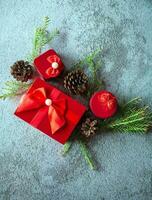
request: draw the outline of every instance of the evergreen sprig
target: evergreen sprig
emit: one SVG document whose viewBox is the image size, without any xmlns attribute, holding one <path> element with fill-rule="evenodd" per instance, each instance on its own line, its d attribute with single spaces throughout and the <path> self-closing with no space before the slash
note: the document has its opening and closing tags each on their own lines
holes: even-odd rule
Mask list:
<svg viewBox="0 0 152 200">
<path fill-rule="evenodd" d="M 16 96 L 19 95 L 23 94 L 29 87 L 30 85 L 29 83 L 25 83 L 17 81 L 8 81 L 5 83 L 5 86 L 6 87 L 2 88 L 2 94 L 0 95 L 0 99 L 6 100 L 4 99 L 8 98 L 11 98 Z"/>
<path fill-rule="evenodd" d="M 73 141 L 69 140 L 64 144 L 62 154 L 64 157 L 69 151 L 73 143 Z"/>
<path fill-rule="evenodd" d="M 124 105 L 119 107 L 121 108 L 120 109 L 117 115 L 111 119 L 104 122 L 101 126 L 102 128 L 102 125 L 107 128 L 113 131 L 117 131 L 123 133 L 133 132 L 134 133 L 146 133 L 148 130 L 152 125 L 152 113 L 147 106 L 145 106 L 141 107 L 139 103 L 140 103 L 141 99 L 140 98 L 136 98 L 134 99 L 133 99 Z"/>
<path fill-rule="evenodd" d="M 80 139 L 78 139 L 79 144 L 82 155 L 89 166 L 92 170 L 96 169 L 95 164 L 92 157 L 91 153 L 89 151 L 89 147 L 88 149 L 87 145 L 84 140 Z M 65 156 L 69 151 L 70 150 L 73 143 L 74 142 L 70 140 L 68 141 L 64 144 L 62 155 Z"/>
<path fill-rule="evenodd" d="M 91 169 L 94 170 L 96 169 L 92 156 L 89 151 L 89 149 L 84 141 L 82 139 L 77 141 L 79 141 L 79 143 L 81 152 L 84 158 Z"/>
<path fill-rule="evenodd" d="M 59 36 L 59 31 L 56 29 L 50 33 L 48 33 L 47 29 L 50 21 L 49 18 L 50 17 L 45 17 L 42 26 L 38 27 L 39 28 L 36 28 L 33 41 L 33 47 L 32 52 L 28 59 L 29 62 L 33 62 L 34 59 L 41 53 L 41 49 L 47 44 L 51 42 L 58 34 Z"/>
<path fill-rule="evenodd" d="M 62 154 L 63 155 L 65 156 L 69 151 L 71 148 L 76 138 L 78 137 L 79 133 L 79 128 L 77 127 L 73 132 L 73 133 L 70 137 L 68 141 L 64 144 Z"/>
<path fill-rule="evenodd" d="M 89 85 L 87 93 L 87 97 L 89 98 L 91 94 L 100 89 L 103 88 L 103 83 L 99 78 L 99 72 L 98 74 L 100 67 L 101 69 L 102 63 L 101 56 L 101 51 L 102 50 L 98 49 L 97 50 L 88 55 L 83 59 L 76 63 L 73 67 L 73 69 L 77 69 L 79 68 L 85 71 L 87 74 L 89 78 Z"/>
<path fill-rule="evenodd" d="M 62 155 L 64 156 L 68 153 L 72 146 L 74 142 L 74 141 L 78 141 L 79 143 L 79 145 L 82 155 L 86 161 L 88 165 L 89 165 L 91 169 L 95 169 L 96 168 L 92 157 L 90 152 L 89 151 L 89 147 L 88 149 L 86 142 L 85 144 L 84 138 L 82 138 L 79 131 L 80 131 L 80 127 L 77 127 L 77 128 L 72 135 L 69 140 L 65 143 L 63 148 Z"/>
</svg>

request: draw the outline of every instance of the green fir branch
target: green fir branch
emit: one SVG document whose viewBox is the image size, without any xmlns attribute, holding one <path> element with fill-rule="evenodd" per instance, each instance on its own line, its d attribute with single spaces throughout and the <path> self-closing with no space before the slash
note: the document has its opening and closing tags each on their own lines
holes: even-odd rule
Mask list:
<svg viewBox="0 0 152 200">
<path fill-rule="evenodd" d="M 71 148 L 73 143 L 74 143 L 74 141 L 76 138 L 79 143 L 80 149 L 83 156 L 87 163 L 90 167 L 92 169 L 96 169 L 93 159 L 84 140 L 79 133 L 79 128 L 77 128 L 72 135 L 68 141 L 68 142 L 65 143 L 63 149 L 62 155 L 64 156 L 68 153 Z"/>
<path fill-rule="evenodd" d="M 11 98 L 16 96 L 19 95 L 23 94 L 28 88 L 29 88 L 30 84 L 17 81 L 8 81 L 5 83 L 5 86 L 6 87 L 2 88 L 2 94 L 0 95 L 0 99 L 5 100 L 7 98 Z"/>
<path fill-rule="evenodd" d="M 79 141 L 80 149 L 83 156 L 89 166 L 92 170 L 95 170 L 96 168 L 92 157 L 89 151 L 87 146 L 83 140 L 82 142 L 82 139 L 77 140 Z"/>
<path fill-rule="evenodd" d="M 129 101 L 123 105 L 121 106 L 125 112 L 125 110 L 129 110 L 133 108 L 134 107 L 135 107 L 141 103 L 142 99 L 138 97 L 137 97 L 135 98 L 134 98 Z"/>
<path fill-rule="evenodd" d="M 78 140 L 81 152 L 85 160 L 91 169 L 94 170 L 96 169 L 93 159 L 90 153 L 86 144 L 82 139 L 83 138 L 79 138 Z M 72 145 L 74 141 L 70 140 L 64 144 L 64 146 L 62 154 L 64 156 L 68 153 L 71 148 Z"/>
<path fill-rule="evenodd" d="M 92 62 L 95 58 L 101 51 L 102 50 L 98 49 L 97 50 L 88 55 L 84 58 L 83 59 L 78 61 L 72 68 L 73 69 L 79 68 L 84 69 L 85 68 L 85 64 L 87 64 L 87 67 L 89 64 L 89 67 L 92 63 Z"/>
<path fill-rule="evenodd" d="M 68 153 L 72 146 L 74 142 L 74 141 L 78 135 L 79 133 L 79 128 L 77 127 L 74 131 L 73 133 L 69 139 L 64 145 L 62 153 L 63 157 L 64 156 Z"/>
<path fill-rule="evenodd" d="M 90 54 L 86 56 L 86 57 L 75 64 L 72 69 L 74 70 L 76 69 L 80 69 L 84 70 L 87 74 L 89 78 L 89 85 L 87 93 L 87 97 L 89 98 L 91 94 L 100 89 L 103 88 L 103 83 L 100 79 L 99 81 L 99 72 L 98 74 L 100 67 L 101 69 L 102 63 L 100 56 L 101 51 L 102 50 L 98 49 L 97 50 Z"/>
<path fill-rule="evenodd" d="M 146 133 L 148 130 L 152 125 L 152 113 L 147 106 L 145 106 L 141 107 L 139 103 L 141 102 L 141 100 L 140 98 L 137 98 L 133 99 L 124 105 L 119 107 L 121 108 L 120 109 L 117 115 L 114 117 L 102 123 L 101 126 L 102 128 L 102 126 L 113 131 L 123 132 L 125 133 L 129 132 L 140 133 Z"/>
<path fill-rule="evenodd" d="M 33 41 L 33 47 L 32 52 L 28 59 L 29 62 L 33 62 L 34 59 L 41 53 L 41 49 L 47 44 L 51 42 L 58 34 L 59 36 L 59 31 L 56 29 L 50 33 L 48 33 L 47 29 L 50 21 L 49 18 L 50 17 L 46 17 L 45 16 L 44 21 L 41 27 L 36 28 Z"/>
<path fill-rule="evenodd" d="M 101 69 L 102 64 L 101 60 L 96 60 L 96 58 L 99 54 L 102 51 L 100 50 L 96 50 L 96 51 L 86 58 L 86 61 L 88 65 L 89 75 L 90 73 L 89 82 L 89 89 L 87 95 L 89 98 L 91 95 L 91 94 L 100 89 L 104 86 L 103 85 L 102 81 L 99 80 L 98 74 L 100 67 Z"/>
<path fill-rule="evenodd" d="M 73 142 L 74 141 L 69 141 L 71 140 L 67 141 L 64 145 L 62 153 L 63 157 L 64 156 L 68 153 L 72 146 Z"/>
</svg>

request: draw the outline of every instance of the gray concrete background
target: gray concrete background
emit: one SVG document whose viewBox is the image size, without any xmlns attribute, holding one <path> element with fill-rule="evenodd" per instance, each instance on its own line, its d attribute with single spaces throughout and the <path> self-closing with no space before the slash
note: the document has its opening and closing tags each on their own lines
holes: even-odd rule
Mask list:
<svg viewBox="0 0 152 200">
<path fill-rule="evenodd" d="M 144 102 L 152 106 L 152 0 L 61 0 L 0 0 L 0 81 L 2 86 L 3 82 L 10 79 L 9 70 L 9 66 L 18 59 L 24 59 L 31 49 L 32 45 L 33 29 L 40 23 L 42 18 L 47 15 L 52 19 L 49 29 L 57 27 L 62 34 L 50 45 L 62 55 L 64 63 L 69 67 L 80 58 L 99 47 L 103 48 L 104 52 L 103 61 L 105 65 L 101 69 L 101 76 L 107 83 L 109 89 L 121 98 L 128 98 L 139 96 L 143 97 Z M 0 200 L 91 200 L 152 200 L 152 137 L 151 133 L 144 135 L 114 134 L 102 134 L 94 138 L 90 146 L 91 151 L 98 163 L 99 167 L 99 171 L 91 171 L 81 156 L 79 148 L 77 144 L 74 145 L 72 150 L 68 156 L 63 158 L 60 153 L 62 146 L 13 116 L 13 113 L 18 103 L 17 100 L 5 101 L 0 103 Z"/>
</svg>

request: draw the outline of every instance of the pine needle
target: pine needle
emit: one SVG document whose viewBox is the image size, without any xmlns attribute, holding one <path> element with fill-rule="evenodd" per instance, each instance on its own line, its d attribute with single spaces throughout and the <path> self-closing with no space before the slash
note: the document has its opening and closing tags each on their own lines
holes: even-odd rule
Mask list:
<svg viewBox="0 0 152 200">
<path fill-rule="evenodd" d="M 2 89 L 2 95 L 0 95 L 0 99 L 5 100 L 7 98 L 11 98 L 16 96 L 19 95 L 23 94 L 28 88 L 29 88 L 30 84 L 17 81 L 8 81 L 5 83 L 5 87 L 3 88 Z"/>
<path fill-rule="evenodd" d="M 45 17 L 42 26 L 41 26 L 37 28 L 36 28 L 33 41 L 33 49 L 31 54 L 28 59 L 29 62 L 33 62 L 34 59 L 41 53 L 41 49 L 47 44 L 51 42 L 58 34 L 59 36 L 59 31 L 56 29 L 50 33 L 48 33 L 47 29 L 50 21 L 49 18 L 50 17 Z"/>
<path fill-rule="evenodd" d="M 77 141 L 79 141 L 79 143 L 81 152 L 84 158 L 91 169 L 94 170 L 96 169 L 93 159 L 88 149 L 86 143 L 85 145 L 85 141 L 84 143 L 81 139 Z"/>
<path fill-rule="evenodd" d="M 152 125 L 152 113 L 147 106 L 143 106 L 142 108 L 139 104 L 141 101 L 141 99 L 140 98 L 137 98 L 133 99 L 124 105 L 120 107 L 120 110 L 116 116 L 110 119 L 105 121 L 103 124 L 105 127 L 113 131 L 124 132 L 124 133 L 128 132 L 139 133 L 146 133 L 148 130 Z"/>
</svg>

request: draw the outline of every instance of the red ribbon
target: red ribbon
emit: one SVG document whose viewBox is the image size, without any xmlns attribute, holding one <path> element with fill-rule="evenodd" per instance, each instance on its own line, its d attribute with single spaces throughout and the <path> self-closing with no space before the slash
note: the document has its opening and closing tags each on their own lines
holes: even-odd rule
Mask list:
<svg viewBox="0 0 152 200">
<path fill-rule="evenodd" d="M 58 76 L 60 73 L 62 69 L 61 65 L 62 67 L 62 63 L 61 60 L 58 56 L 54 55 L 52 55 L 48 57 L 47 60 L 50 64 L 51 66 L 52 67 L 50 67 L 46 70 L 46 74 L 53 77 L 56 76 Z M 59 65 L 57 69 L 54 69 L 52 66 L 52 63 L 55 62 L 59 64 L 57 65 Z"/>
<path fill-rule="evenodd" d="M 39 123 L 41 123 L 42 120 L 45 116 L 46 118 L 46 112 L 47 112 L 52 134 L 56 133 L 58 130 L 64 126 L 66 122 L 65 118 L 66 106 L 66 100 L 62 98 L 60 98 L 60 91 L 55 88 L 53 89 L 49 95 L 47 95 L 48 90 L 47 92 L 44 87 L 42 87 L 36 89 L 30 93 L 26 94 L 23 98 L 21 103 L 17 110 L 17 112 L 22 112 L 36 109 L 40 109 L 38 111 L 30 123 L 31 124 L 36 127 L 37 127 Z"/>
</svg>

